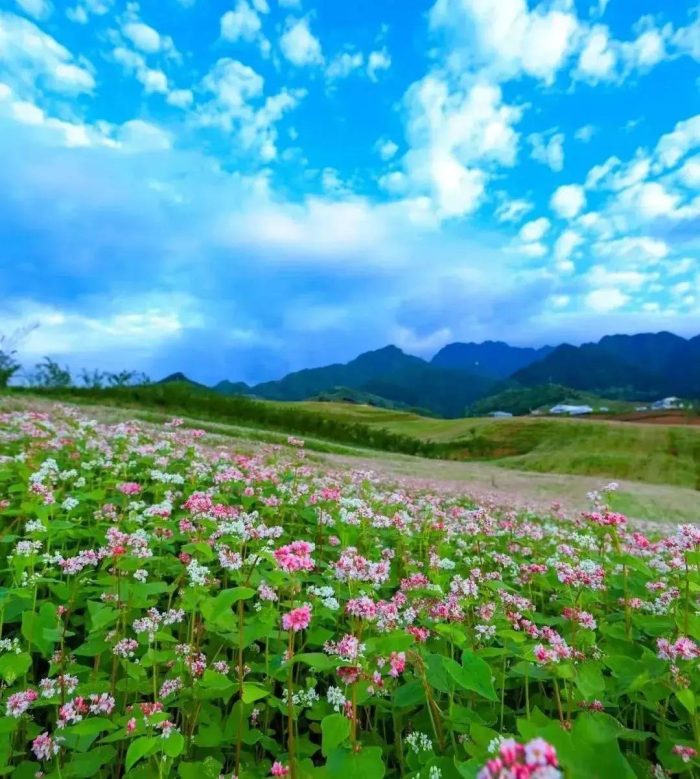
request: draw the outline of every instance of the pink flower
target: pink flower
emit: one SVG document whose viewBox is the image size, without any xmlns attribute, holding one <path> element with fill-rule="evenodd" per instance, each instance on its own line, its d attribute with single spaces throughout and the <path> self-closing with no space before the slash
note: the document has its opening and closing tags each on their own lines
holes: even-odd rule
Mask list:
<svg viewBox="0 0 700 779">
<path fill-rule="evenodd" d="M 697 755 L 697 752 L 694 748 L 681 745 L 675 745 L 673 748 L 673 753 L 680 757 L 683 762 L 687 763 Z"/>
<path fill-rule="evenodd" d="M 271 775 L 279 777 L 287 775 L 289 772 L 289 767 L 284 765 L 280 761 L 275 761 L 271 768 Z"/>
<path fill-rule="evenodd" d="M 283 629 L 296 632 L 308 628 L 311 620 L 311 615 L 312 609 L 311 604 L 307 603 L 289 612 L 282 617 L 282 625 Z"/>
<path fill-rule="evenodd" d="M 141 486 L 134 482 L 124 482 L 117 485 L 117 490 L 124 495 L 138 495 L 141 491 Z"/>
</svg>

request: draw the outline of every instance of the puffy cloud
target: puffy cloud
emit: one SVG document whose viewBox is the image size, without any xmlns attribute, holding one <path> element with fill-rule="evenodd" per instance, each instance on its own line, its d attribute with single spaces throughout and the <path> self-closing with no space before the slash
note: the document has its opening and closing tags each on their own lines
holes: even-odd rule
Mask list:
<svg viewBox="0 0 700 779">
<path fill-rule="evenodd" d="M 417 190 L 430 195 L 440 216 L 446 218 L 462 216 L 475 210 L 482 201 L 488 176 L 487 166 L 497 164 L 512 166 L 515 162 L 519 136 L 512 126 L 520 120 L 521 110 L 503 103 L 500 87 L 486 83 L 477 83 L 469 87 L 451 86 L 436 72 L 411 85 L 404 99 L 408 111 L 407 136 L 411 148 L 404 158 L 406 172 L 412 184 Z"/>
<path fill-rule="evenodd" d="M 616 288 L 612 287 L 595 289 L 588 293 L 585 298 L 585 302 L 586 306 L 596 312 L 605 313 L 618 309 L 625 305 L 628 301 L 629 297 Z"/>
<path fill-rule="evenodd" d="M 394 157 L 399 148 L 396 143 L 389 139 L 380 139 L 375 146 L 378 153 L 382 160 L 387 161 Z"/>
<path fill-rule="evenodd" d="M 519 237 L 526 242 L 539 241 L 548 231 L 551 225 L 550 221 L 545 217 L 541 217 L 524 224 L 519 233 Z"/>
<path fill-rule="evenodd" d="M 354 72 L 364 67 L 364 56 L 362 52 L 344 51 L 337 54 L 329 64 L 326 70 L 326 76 L 330 81 L 346 78 Z"/>
<path fill-rule="evenodd" d="M 453 60 L 454 67 L 461 69 L 467 64 L 485 67 L 497 77 L 511 78 L 523 73 L 551 84 L 574 47 L 578 21 L 574 13 L 556 8 L 548 8 L 542 3 L 529 10 L 526 0 L 437 0 L 429 13 L 432 28 L 443 31 L 455 38 L 457 55 Z"/>
<path fill-rule="evenodd" d="M 167 103 L 176 107 L 184 109 L 188 108 L 193 102 L 194 97 L 192 91 L 188 89 L 176 89 L 169 92 L 166 99 Z"/>
<path fill-rule="evenodd" d="M 691 189 L 700 189 L 700 155 L 695 155 L 695 156 L 687 160 L 678 172 L 678 178 L 682 184 Z"/>
<path fill-rule="evenodd" d="M 85 62 L 76 63 L 72 54 L 52 37 L 41 30 L 32 21 L 10 13 L 0 12 L 0 73 L 4 72 L 5 78 L 16 91 L 28 95 L 34 95 L 38 89 L 45 88 L 58 93 L 73 94 L 91 92 L 95 86 L 95 80 Z"/>
<path fill-rule="evenodd" d="M 202 89 L 212 95 L 212 100 L 199 107 L 194 120 L 201 126 L 217 127 L 226 132 L 235 132 L 243 151 L 256 150 L 262 161 L 270 161 L 277 156 L 276 144 L 277 132 L 275 125 L 284 114 L 296 107 L 304 95 L 303 91 L 289 91 L 285 89 L 274 95 L 264 97 L 264 79 L 256 71 L 240 62 L 229 58 L 219 59 L 202 81 Z"/>
<path fill-rule="evenodd" d="M 16 0 L 16 3 L 19 7 L 23 11 L 36 19 L 40 20 L 48 18 L 53 13 L 53 6 L 50 0 Z"/>
<path fill-rule="evenodd" d="M 129 21 L 122 28 L 123 34 L 132 42 L 135 47 L 144 52 L 149 53 L 155 53 L 159 51 L 161 47 L 161 37 L 157 30 L 150 26 L 140 21 Z"/>
<path fill-rule="evenodd" d="M 370 52 L 367 61 L 367 74 L 371 81 L 377 81 L 379 72 L 390 68 L 392 60 L 386 48 Z"/>
<path fill-rule="evenodd" d="M 221 17 L 220 24 L 221 35 L 222 39 L 233 42 L 240 40 L 253 41 L 257 40 L 265 56 L 270 46 L 269 42 L 262 34 L 262 21 L 259 14 L 265 14 L 270 12 L 266 2 L 258 0 L 251 5 L 247 0 L 238 0 L 235 9 L 228 11 Z"/>
<path fill-rule="evenodd" d="M 605 81 L 621 83 L 630 73 L 647 71 L 670 55 L 665 46 L 670 33 L 670 26 L 666 27 L 662 30 L 656 29 L 651 18 L 642 18 L 637 24 L 638 36 L 631 41 L 620 41 L 612 38 L 608 27 L 601 24 L 592 25 L 583 35 L 583 42 L 576 68 L 573 73 L 574 78 L 594 84 Z"/>
<path fill-rule="evenodd" d="M 112 8 L 113 0 L 77 0 L 76 5 L 66 9 L 66 17 L 77 24 L 87 24 L 91 15 L 103 16 Z"/>
<path fill-rule="evenodd" d="M 631 186 L 620 193 L 617 202 L 618 206 L 644 219 L 654 219 L 660 217 L 672 217 L 680 202 L 680 198 L 677 194 L 669 192 L 664 185 L 658 182 L 645 182 Z"/>
<path fill-rule="evenodd" d="M 673 131 L 662 136 L 657 144 L 655 151 L 657 159 L 663 167 L 673 167 L 690 151 L 700 145 L 700 113 L 686 120 L 677 123 Z"/>
<path fill-rule="evenodd" d="M 167 76 L 160 70 L 149 67 L 144 57 L 139 53 L 118 45 L 113 51 L 112 55 L 115 61 L 122 66 L 123 70 L 127 73 L 135 76 L 138 81 L 143 85 L 144 90 L 147 94 L 156 93 L 164 94 L 168 93 L 169 87 Z"/>
<path fill-rule="evenodd" d="M 285 58 L 293 64 L 300 67 L 318 64 L 322 64 L 324 60 L 321 44 L 311 31 L 308 16 L 301 19 L 288 19 L 285 30 L 280 39 L 280 47 Z"/>
<path fill-rule="evenodd" d="M 546 134 L 540 133 L 533 133 L 528 136 L 527 140 L 532 145 L 531 158 L 532 158 L 546 165 L 555 171 L 562 171 L 564 163 L 564 153 L 563 149 L 564 133 L 552 133 L 547 140 Z"/>
<path fill-rule="evenodd" d="M 577 68 L 574 75 L 579 78 L 594 83 L 601 80 L 608 80 L 614 77 L 617 60 L 617 55 L 611 44 L 608 28 L 602 25 L 596 25 L 587 34 L 585 44 L 579 56 Z"/>
<path fill-rule="evenodd" d="M 583 243 L 583 238 L 578 232 L 569 229 L 562 232 L 554 244 L 554 254 L 556 259 L 560 262 L 570 260 L 574 254 L 577 247 Z"/>
<path fill-rule="evenodd" d="M 535 207 L 532 203 L 523 199 L 505 199 L 497 208 L 495 214 L 498 220 L 502 222 L 518 222 Z"/>
<path fill-rule="evenodd" d="M 575 133 L 574 136 L 576 139 L 584 143 L 588 143 L 593 137 L 597 131 L 598 128 L 594 125 L 590 124 L 586 124 L 578 129 Z"/>
<path fill-rule="evenodd" d="M 170 135 L 154 124 L 141 120 L 130 120 L 121 126 L 117 135 L 117 139 L 125 151 L 138 154 L 148 152 L 155 152 L 168 150 L 171 146 Z"/>
<path fill-rule="evenodd" d="M 550 206 L 559 217 L 566 219 L 570 219 L 578 215 L 585 205 L 586 199 L 583 187 L 573 184 L 569 185 L 562 185 L 553 194 L 550 201 Z"/>
</svg>

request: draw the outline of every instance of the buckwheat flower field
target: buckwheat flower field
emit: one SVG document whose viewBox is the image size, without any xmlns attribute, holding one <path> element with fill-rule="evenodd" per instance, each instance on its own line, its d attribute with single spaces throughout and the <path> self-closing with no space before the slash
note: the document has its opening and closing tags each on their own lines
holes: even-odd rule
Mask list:
<svg viewBox="0 0 700 779">
<path fill-rule="evenodd" d="M 369 473 L 335 472 L 305 455 L 302 441 L 291 439 L 288 447 L 259 446 L 252 457 L 173 420 L 159 429 L 142 423 L 100 424 L 65 406 L 0 413 L 0 775 L 16 777 L 180 777 L 188 779 L 273 776 L 366 779 L 386 777 L 522 779 L 700 776 L 698 753 L 700 529 L 670 525 L 666 535 L 647 535 L 607 508 L 603 493 L 587 514 L 568 519 L 481 508 L 466 499 L 384 482 Z"/>
</svg>

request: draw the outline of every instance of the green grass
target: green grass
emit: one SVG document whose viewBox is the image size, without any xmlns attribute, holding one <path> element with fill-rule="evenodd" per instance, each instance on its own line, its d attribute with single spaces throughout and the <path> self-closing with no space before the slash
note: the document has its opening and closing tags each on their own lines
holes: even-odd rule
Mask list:
<svg viewBox="0 0 700 779">
<path fill-rule="evenodd" d="M 542 474 L 551 473 L 598 477 L 602 480 L 626 480 L 700 490 L 700 427 L 653 425 L 586 419 L 568 419 L 535 417 L 443 419 L 423 417 L 413 413 L 361 405 L 327 402 L 287 403 L 245 400 L 166 385 L 120 390 L 77 390 L 41 393 L 41 397 L 129 409 L 146 419 L 159 420 L 171 415 L 187 416 L 204 429 L 244 439 L 283 443 L 288 433 L 303 436 L 311 449 L 321 452 L 366 456 L 371 450 L 407 454 L 455 461 L 489 463 L 500 468 Z M 24 397 L 32 393 L 14 392 L 8 396 Z"/>
<path fill-rule="evenodd" d="M 347 421 L 359 421 L 368 425 L 379 425 L 393 432 L 437 443 L 450 444 L 446 456 L 451 459 L 489 461 L 506 468 L 543 473 L 560 473 L 586 475 L 689 487 L 700 490 L 700 428 L 692 426 L 666 426 L 602 420 L 530 417 L 497 419 L 485 418 L 469 418 L 448 420 L 427 418 L 402 412 L 340 404 L 300 403 L 300 407 L 321 413 L 334 414 Z"/>
</svg>

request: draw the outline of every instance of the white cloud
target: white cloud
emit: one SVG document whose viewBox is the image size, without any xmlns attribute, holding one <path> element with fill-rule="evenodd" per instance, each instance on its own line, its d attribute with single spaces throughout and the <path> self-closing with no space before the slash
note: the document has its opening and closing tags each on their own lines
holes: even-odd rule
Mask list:
<svg viewBox="0 0 700 779">
<path fill-rule="evenodd" d="M 200 125 L 216 127 L 226 132 L 235 132 L 243 150 L 256 150 L 264 162 L 275 158 L 277 133 L 275 125 L 283 115 L 296 106 L 305 93 L 299 90 L 291 91 L 284 89 L 276 95 L 264 97 L 264 79 L 250 67 L 230 58 L 221 58 L 202 81 L 202 88 L 213 95 L 213 99 L 199 108 L 195 119 Z"/>
<path fill-rule="evenodd" d="M 364 63 L 364 55 L 360 52 L 344 51 L 337 54 L 329 64 L 326 70 L 326 76 L 330 81 L 346 78 L 363 67 Z"/>
<path fill-rule="evenodd" d="M 647 236 L 626 236 L 616 239 L 597 242 L 593 247 L 594 255 L 611 258 L 617 260 L 628 260 L 637 264 L 655 264 L 666 257 L 670 252 L 670 248 L 665 241 Z"/>
<path fill-rule="evenodd" d="M 583 238 L 578 232 L 569 229 L 562 232 L 554 244 L 554 254 L 556 259 L 560 262 L 570 260 L 574 254 L 577 247 L 583 243 Z"/>
<path fill-rule="evenodd" d="M 671 30 L 669 25 L 661 30 L 657 29 L 650 17 L 644 17 L 634 26 L 638 33 L 637 37 L 631 41 L 620 41 L 612 38 L 608 27 L 601 24 L 594 25 L 585 32 L 577 66 L 573 74 L 574 78 L 593 84 L 603 81 L 622 83 L 626 77 L 635 72 L 646 72 L 669 56 L 665 46 Z"/>
<path fill-rule="evenodd" d="M 193 94 L 191 90 L 187 89 L 177 89 L 172 91 L 167 95 L 166 102 L 169 104 L 179 108 L 186 109 L 193 103 Z"/>
<path fill-rule="evenodd" d="M 64 94 L 76 94 L 93 91 L 95 85 L 95 80 L 83 61 L 78 65 L 69 51 L 52 37 L 42 31 L 32 21 L 10 13 L 0 12 L 0 64 L 5 68 L 6 78 L 15 90 L 29 96 L 35 94 L 38 89 L 44 88 Z"/>
<path fill-rule="evenodd" d="M 134 75 L 139 82 L 143 85 L 146 94 L 155 93 L 167 94 L 169 88 L 167 76 L 162 71 L 150 68 L 142 55 L 125 47 L 119 46 L 113 50 L 112 55 L 115 61 L 120 64 L 126 73 Z"/>
<path fill-rule="evenodd" d="M 451 90 L 447 82 L 436 73 L 427 76 L 410 87 L 404 98 L 408 110 L 407 133 L 410 149 L 404 158 L 405 169 L 412 184 L 419 192 L 430 194 L 439 215 L 444 218 L 463 216 L 475 210 L 482 201 L 489 176 L 486 167 L 495 164 L 510 166 L 516 162 L 518 135 L 512 126 L 520 120 L 521 109 L 503 104 L 500 87 L 485 83 L 477 83 L 465 89 L 457 87 Z"/>
<path fill-rule="evenodd" d="M 550 201 L 550 205 L 556 214 L 561 217 L 569 220 L 579 214 L 585 204 L 586 200 L 584 191 L 581 186 L 572 184 L 573 185 L 561 185 L 554 193 Z"/>
<path fill-rule="evenodd" d="M 308 17 L 295 20 L 288 18 L 285 31 L 280 38 L 280 47 L 285 58 L 293 64 L 300 67 L 323 63 L 324 59 L 320 42 L 311 32 Z"/>
<path fill-rule="evenodd" d="M 691 189 L 700 189 L 700 155 L 695 155 L 695 156 L 687 160 L 678 172 L 678 178 L 685 186 Z"/>
<path fill-rule="evenodd" d="M 367 74 L 371 81 L 377 81 L 378 77 L 378 72 L 389 69 L 392 61 L 390 56 L 386 48 L 370 52 L 367 62 Z"/>
<path fill-rule="evenodd" d="M 282 8 L 297 9 L 301 7 L 301 0 L 278 0 L 278 5 Z"/>
<path fill-rule="evenodd" d="M 686 120 L 678 122 L 672 132 L 662 136 L 657 144 L 655 152 L 660 164 L 665 167 L 673 167 L 690 151 L 700 145 L 700 113 Z"/>
<path fill-rule="evenodd" d="M 124 150 L 130 153 L 139 153 L 165 151 L 171 147 L 170 135 L 154 124 L 141 120 L 131 120 L 122 125 L 116 137 Z"/>
<path fill-rule="evenodd" d="M 553 308 L 559 309 L 564 308 L 568 306 L 570 302 L 570 297 L 567 295 L 561 294 L 551 296 L 549 300 Z"/>
<path fill-rule="evenodd" d="M 623 209 L 644 219 L 654 219 L 660 217 L 672 217 L 680 202 L 680 198 L 677 194 L 669 192 L 664 185 L 658 182 L 646 182 L 631 186 L 620 193 L 616 204 Z"/>
<path fill-rule="evenodd" d="M 514 199 L 510 200 L 504 200 L 497 208 L 495 214 L 498 220 L 502 222 L 518 222 L 535 207 L 532 203 L 523 199 Z"/>
<path fill-rule="evenodd" d="M 564 163 L 564 153 L 563 149 L 564 133 L 555 133 L 550 135 L 548 139 L 544 133 L 533 133 L 528 136 L 527 140 L 532 145 L 531 158 L 532 158 L 546 165 L 555 171 L 562 171 Z"/>
<path fill-rule="evenodd" d="M 233 42 L 240 40 L 253 41 L 261 34 L 262 22 L 258 13 L 261 8 L 255 9 L 245 0 L 239 0 L 234 10 L 227 11 L 221 18 L 220 23 L 221 37 L 225 40 Z M 261 13 L 268 13 L 265 9 Z"/>
<path fill-rule="evenodd" d="M 146 53 L 155 53 L 159 51 L 161 47 L 161 37 L 157 30 L 150 26 L 140 21 L 129 21 L 122 28 L 123 33 L 133 44 L 137 48 Z"/>
<path fill-rule="evenodd" d="M 456 37 L 456 56 L 453 60 L 454 67 L 462 71 L 469 63 L 484 67 L 496 77 L 512 78 L 522 73 L 541 79 L 546 83 L 552 83 L 558 71 L 564 64 L 574 44 L 578 21 L 574 13 L 541 4 L 529 11 L 527 0 L 437 0 L 430 12 L 430 23 L 433 28 L 445 31 Z M 569 5 L 562 3 L 564 9 Z"/>
<path fill-rule="evenodd" d="M 382 160 L 387 161 L 394 157 L 399 148 L 396 143 L 389 139 L 381 139 L 375 144 L 375 148 Z"/>
<path fill-rule="evenodd" d="M 16 0 L 16 4 L 26 13 L 39 20 L 48 18 L 53 13 L 53 6 L 50 0 Z"/>
<path fill-rule="evenodd" d="M 76 23 L 85 24 L 88 22 L 91 15 L 103 16 L 112 8 L 113 0 L 79 0 L 75 6 L 67 8 L 65 13 L 68 19 Z"/>
<path fill-rule="evenodd" d="M 616 288 L 601 288 L 592 291 L 586 295 L 585 302 L 588 308 L 600 313 L 606 313 L 620 308 L 628 302 L 629 297 Z"/>
<path fill-rule="evenodd" d="M 574 136 L 576 139 L 584 143 L 589 143 L 598 130 L 597 126 L 590 124 L 586 124 L 578 129 L 575 133 Z"/>
<path fill-rule="evenodd" d="M 590 268 L 586 275 L 586 279 L 590 286 L 599 289 L 614 289 L 624 288 L 635 291 L 639 289 L 649 282 L 658 278 L 658 273 L 641 272 L 633 269 L 625 270 L 611 270 L 604 266 L 600 265 L 596 265 Z"/>
<path fill-rule="evenodd" d="M 551 225 L 550 221 L 544 216 L 523 225 L 519 233 L 519 236 L 522 241 L 527 242 L 539 241 L 548 231 Z"/>
<path fill-rule="evenodd" d="M 608 28 L 603 25 L 595 25 L 587 34 L 585 44 L 579 56 L 577 68 L 574 76 L 593 83 L 603 80 L 609 80 L 614 77 L 617 61 L 617 56 L 614 49 L 611 45 Z"/>
</svg>

